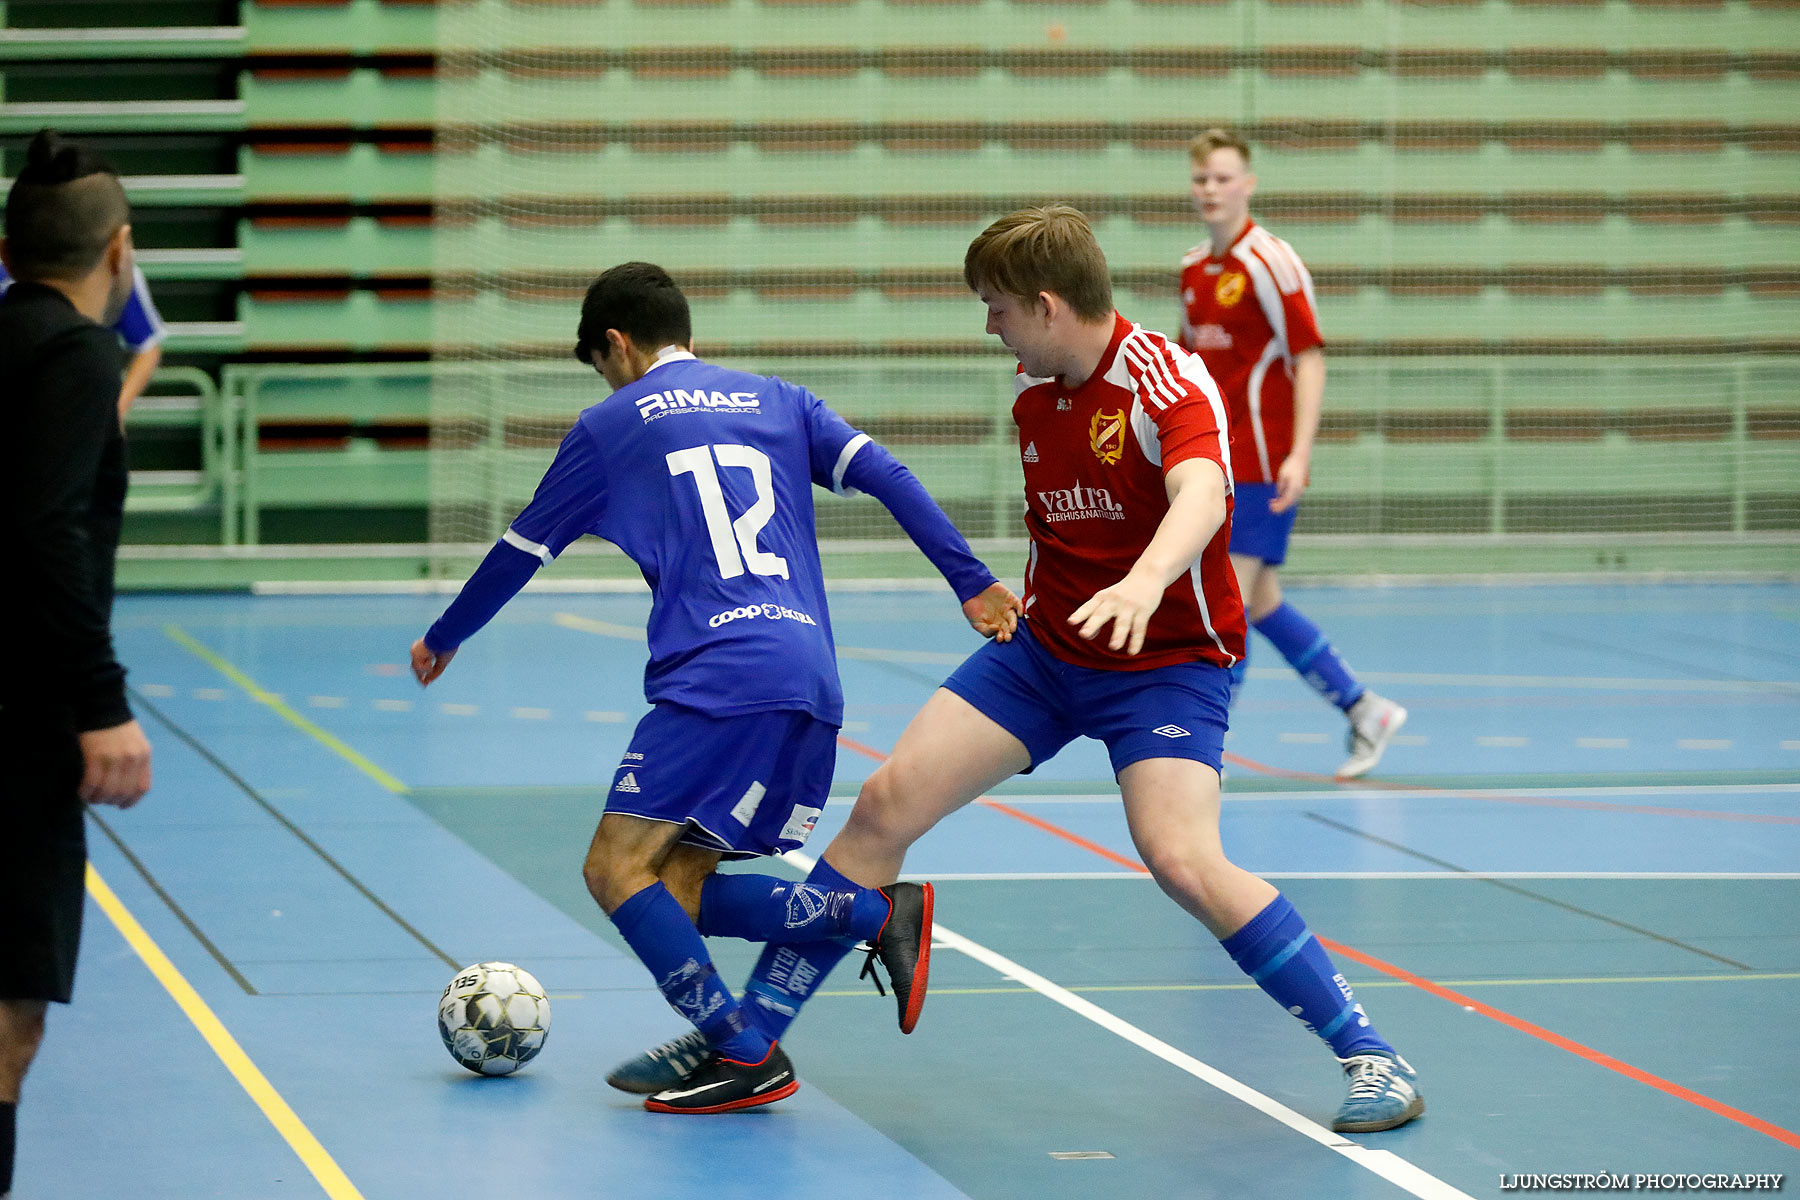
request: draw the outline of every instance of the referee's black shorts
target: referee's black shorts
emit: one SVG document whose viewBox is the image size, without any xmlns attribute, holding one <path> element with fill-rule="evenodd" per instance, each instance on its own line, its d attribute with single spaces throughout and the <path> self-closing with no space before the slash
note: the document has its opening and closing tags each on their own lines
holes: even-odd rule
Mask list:
<svg viewBox="0 0 1800 1200">
<path fill-rule="evenodd" d="M 70 1002 L 83 914 L 86 852 L 83 807 L 77 796 L 84 766 L 73 722 L 0 708 L 0 877 L 0 999 Z"/>
</svg>

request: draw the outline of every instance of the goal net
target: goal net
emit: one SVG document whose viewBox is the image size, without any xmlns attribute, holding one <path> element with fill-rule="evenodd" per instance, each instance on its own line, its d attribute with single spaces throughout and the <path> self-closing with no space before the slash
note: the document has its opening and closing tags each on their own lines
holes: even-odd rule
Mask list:
<svg viewBox="0 0 1800 1200">
<path fill-rule="evenodd" d="M 1800 563 L 1800 221 L 1799 9 L 1731 2 L 1732 21 L 1695 6 L 1362 3 L 1202 2 L 1005 3 L 733 0 L 580 4 L 525 0 L 454 0 L 441 4 L 432 540 L 480 551 L 523 504 L 577 411 L 606 393 L 569 355 L 583 289 L 606 265 L 637 258 L 667 266 L 690 297 L 702 356 L 803 383 L 902 457 L 1003 575 L 1021 569 L 1021 477 L 1010 419 L 1010 364 L 959 277 L 963 249 L 990 219 L 1027 204 L 1066 200 L 1089 213 L 1113 268 L 1120 311 L 1154 329 L 1176 330 L 1176 262 L 1205 236 L 1187 193 L 1187 141 L 1207 126 L 1229 126 L 1252 144 L 1256 218 L 1295 247 L 1314 275 L 1329 364 L 1324 416 L 1289 569 L 1305 572 L 1793 571 Z M 820 528 L 834 575 L 929 577 L 932 571 L 874 501 L 820 497 Z M 564 576 L 625 574 L 630 567 L 596 546 L 572 555 Z"/>
</svg>

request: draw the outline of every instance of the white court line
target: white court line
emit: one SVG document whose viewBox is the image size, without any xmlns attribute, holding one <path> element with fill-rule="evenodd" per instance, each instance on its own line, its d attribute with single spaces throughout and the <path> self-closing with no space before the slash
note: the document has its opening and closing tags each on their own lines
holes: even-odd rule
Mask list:
<svg viewBox="0 0 1800 1200">
<path fill-rule="evenodd" d="M 1420 800 L 1483 798 L 1513 798 L 1687 795 L 1733 795 L 1788 794 L 1800 792 L 1800 783 L 1623 786 L 1520 788 L 1465 788 L 1446 785 L 1428 790 L 1401 790 L 1365 787 L 1318 790 L 1231 792 L 1227 781 L 1225 802 L 1308 801 L 1391 799 Z M 1117 792 L 1057 794 L 991 794 L 991 798 L 1011 805 L 1120 804 Z"/>
<path fill-rule="evenodd" d="M 1474 1200 L 1467 1194 L 1390 1151 L 1366 1147 L 1333 1132 L 1228 1075 L 1149 1034 L 1103 1008 L 1011 960 L 938 924 L 934 926 L 933 944 L 940 943 L 986 965 L 1005 978 L 1025 986 L 1340 1155 L 1423 1200 Z M 798 851 L 790 851 L 781 857 L 795 867 L 810 872 L 817 861 Z"/>
<path fill-rule="evenodd" d="M 1565 688 L 1583 690 L 1614 690 L 1660 692 L 1674 691 L 1727 693 L 1760 692 L 1800 693 L 1800 681 L 1779 680 L 1759 681 L 1636 678 L 1538 675 L 1490 675 L 1413 673 L 1358 671 L 1359 677 L 1370 682 L 1422 686 L 1475 686 L 1517 688 Z M 1267 668 L 1276 675 L 1291 674 L 1275 668 Z"/>
<path fill-rule="evenodd" d="M 1528 871 L 1439 871 L 1395 871 L 1253 872 L 1265 880 L 1580 880 L 1800 880 L 1800 872 Z M 1026 881 L 1151 880 L 1146 872 L 999 872 L 904 874 L 900 878 L 913 881 Z"/>
<path fill-rule="evenodd" d="M 1362 671 L 1358 676 L 1370 682 L 1420 686 L 1474 686 L 1478 687 L 1638 691 L 1657 692 L 1679 691 L 1736 693 L 1773 691 L 1800 694 L 1800 681 L 1754 681 L 1516 675 L 1441 674 Z M 957 666 L 967 659 L 966 653 L 843 646 L 837 646 L 838 657 L 856 660 Z M 588 618 L 569 613 L 556 613 L 552 620 L 558 625 L 575 630 L 640 642 L 647 640 L 643 628 Z M 1280 668 L 1250 668 L 1251 678 L 1287 679 L 1293 671 Z"/>
<path fill-rule="evenodd" d="M 1786 793 L 1800 792 L 1800 783 L 1666 785 L 1521 788 L 1471 788 L 1443 785 L 1431 791 L 1386 789 L 1375 787 L 1304 791 L 1277 791 L 1246 793 L 1240 798 L 1289 799 L 1315 800 L 1350 796 L 1358 799 L 1431 797 L 1437 791 L 1460 797 L 1583 797 L 1609 795 L 1712 795 Z M 1037 798 L 997 795 L 996 798 L 1012 803 L 1031 802 Z"/>
</svg>

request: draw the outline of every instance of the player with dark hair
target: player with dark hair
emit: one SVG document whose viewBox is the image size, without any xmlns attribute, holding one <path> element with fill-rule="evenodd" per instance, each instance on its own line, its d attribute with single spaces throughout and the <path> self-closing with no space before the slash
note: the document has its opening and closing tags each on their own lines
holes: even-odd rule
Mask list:
<svg viewBox="0 0 1800 1200">
<path fill-rule="evenodd" d="M 868 493 L 882 502 L 949 581 L 974 629 L 1005 641 L 1016 626 L 1018 601 L 970 552 L 966 542 L 905 466 L 806 390 L 788 382 L 715 366 L 693 356 L 687 300 L 665 271 L 648 263 L 627 263 L 604 272 L 585 295 L 574 356 L 603 375 L 614 393 L 581 414 L 535 493 L 446 612 L 411 649 L 415 675 L 425 685 L 537 570 L 585 532 L 613 541 L 638 564 L 653 592 L 645 691 L 655 708 L 643 718 L 619 767 L 583 867 L 588 890 L 694 1032 L 678 1042 L 692 1054 L 674 1080 L 614 1076 L 615 1087 L 649 1094 L 645 1107 L 663 1112 L 722 1112 L 762 1105 L 791 1095 L 799 1085 L 777 1037 L 718 978 L 702 936 L 729 936 L 843 955 L 845 938 L 867 940 L 890 973 L 904 1031 L 910 1032 L 927 990 L 933 898 L 929 885 L 857 886 L 822 860 L 806 881 L 714 872 L 719 861 L 779 854 L 803 845 L 827 801 L 843 704 L 818 552 L 811 486 Z"/>
<path fill-rule="evenodd" d="M 1358 778 L 1373 769 L 1408 717 L 1404 707 L 1365 688 L 1318 627 L 1283 597 L 1278 574 L 1309 478 L 1311 453 L 1320 415 L 1326 369 L 1310 274 L 1291 246 L 1251 221 L 1248 204 L 1255 188 L 1248 144 L 1227 131 L 1212 128 L 1196 137 L 1190 146 L 1192 197 L 1210 232 L 1210 242 L 1190 249 L 1181 262 L 1182 346 L 1200 357 L 1218 384 L 1228 408 L 1236 497 L 1229 555 L 1250 620 L 1315 691 L 1343 712 L 1348 723 L 1348 757 L 1335 773 L 1341 778 Z M 1246 660 L 1233 667 L 1234 697 L 1245 675 Z"/>
<path fill-rule="evenodd" d="M 71 1000 L 79 942 L 86 854 L 83 803 L 131 806 L 150 788 L 150 746 L 129 708 L 110 632 L 114 566 L 127 479 L 117 408 L 120 380 L 116 346 L 104 326 L 116 316 L 134 279 L 128 205 L 116 175 L 100 156 L 45 130 L 31 142 L 26 162 L 7 196 L 1 258 L 16 282 L 0 299 L 0 413 L 12 440 L 0 490 L 0 541 L 8 547 L 9 571 L 0 606 L 10 645 L 0 660 L 0 760 L 5 762 L 6 865 L 0 868 L 0 1199 L 10 1192 L 15 1155 L 16 1113 L 23 1079 L 43 1038 L 47 1004 Z"/>
<path fill-rule="evenodd" d="M 987 329 L 1019 357 L 1013 413 L 1024 470 L 1030 552 L 1025 579 L 1025 613 L 1014 638 L 982 646 L 934 693 L 863 787 L 846 824 L 823 854 L 844 877 L 874 887 L 897 878 L 907 849 L 942 819 L 1006 779 L 1042 763 L 1080 735 L 1106 743 L 1135 847 L 1163 891 L 1210 930 L 1246 975 L 1329 1045 L 1347 1072 L 1350 1090 L 1332 1125 L 1339 1132 L 1367 1132 L 1400 1126 L 1424 1111 L 1411 1068 L 1376 1031 L 1320 943 L 1284 895 L 1226 858 L 1219 833 L 1221 750 L 1227 725 L 1229 670 L 1241 658 L 1246 629 L 1228 557 L 1232 478 L 1224 403 L 1200 359 L 1115 312 L 1105 259 L 1084 216 L 1057 205 L 1020 211 L 995 222 L 970 245 L 964 279 L 987 306 Z M 785 1016 L 790 1022 L 804 995 L 790 995 Z"/>
</svg>

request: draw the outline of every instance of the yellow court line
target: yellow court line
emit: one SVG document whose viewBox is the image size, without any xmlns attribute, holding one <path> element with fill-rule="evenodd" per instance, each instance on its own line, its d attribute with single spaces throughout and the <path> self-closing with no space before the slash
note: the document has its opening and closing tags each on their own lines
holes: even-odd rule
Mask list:
<svg viewBox="0 0 1800 1200">
<path fill-rule="evenodd" d="M 297 712 L 278 695 L 263 688 L 237 667 L 173 623 L 162 626 L 165 635 L 213 667 L 257 701 L 266 705 L 288 722 L 332 750 L 390 792 L 403 794 L 408 790 L 404 784 L 343 741 Z"/>
<path fill-rule="evenodd" d="M 332 1200 L 363 1200 L 362 1195 L 329 1154 L 257 1067 L 201 997 L 156 944 L 90 863 L 86 875 L 87 890 L 189 1019 L 231 1073 L 305 1165 Z"/>
<path fill-rule="evenodd" d="M 1491 986 L 1526 986 L 1730 982 L 1757 980 L 1800 980 L 1800 972 L 1754 972 L 1729 974 L 1602 977 L 1562 977 L 1507 979 L 1481 979 L 1446 981 L 1444 986 L 1463 988 Z M 1071 986 L 1067 990 L 1078 993 L 1132 992 L 1198 992 L 1260 989 L 1253 983 L 1227 983 L 1223 984 L 1088 985 Z M 1004 995 L 1030 993 L 1033 989 L 1022 987 L 959 988 L 930 987 L 930 995 Z M 1356 989 L 1411 987 L 1410 983 L 1399 979 L 1352 981 L 1351 986 Z M 876 994 L 866 989 L 819 990 L 815 996 L 856 997 Z"/>
</svg>

